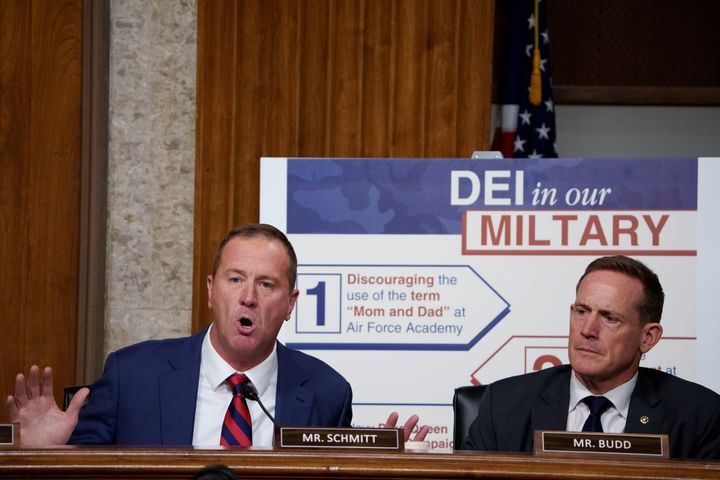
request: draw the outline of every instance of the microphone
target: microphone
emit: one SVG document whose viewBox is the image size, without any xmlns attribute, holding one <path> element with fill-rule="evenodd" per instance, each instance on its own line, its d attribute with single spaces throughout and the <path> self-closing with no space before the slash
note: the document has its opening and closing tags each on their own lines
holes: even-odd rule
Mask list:
<svg viewBox="0 0 720 480">
<path fill-rule="evenodd" d="M 280 426 L 273 417 L 268 411 L 263 404 L 260 399 L 257 391 L 252 382 L 248 381 L 240 386 L 240 391 L 244 398 L 257 402 L 267 417 L 271 420 L 275 427 L 280 428 Z"/>
</svg>

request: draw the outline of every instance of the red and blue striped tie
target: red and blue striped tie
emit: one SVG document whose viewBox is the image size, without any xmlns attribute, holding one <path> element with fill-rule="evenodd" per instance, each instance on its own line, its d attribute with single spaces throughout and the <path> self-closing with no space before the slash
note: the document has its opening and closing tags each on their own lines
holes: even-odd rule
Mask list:
<svg viewBox="0 0 720 480">
<path fill-rule="evenodd" d="M 250 380 L 243 374 L 235 373 L 226 379 L 226 383 L 232 388 L 233 396 L 225 416 L 222 429 L 220 444 L 227 446 L 252 446 L 252 422 L 246 401 L 241 392 L 241 387 Z"/>
</svg>

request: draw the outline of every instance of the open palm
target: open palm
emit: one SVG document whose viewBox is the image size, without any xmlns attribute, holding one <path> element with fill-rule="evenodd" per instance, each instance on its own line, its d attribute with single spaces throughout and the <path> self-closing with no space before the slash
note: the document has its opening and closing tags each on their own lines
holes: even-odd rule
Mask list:
<svg viewBox="0 0 720 480">
<path fill-rule="evenodd" d="M 21 373 L 16 376 L 15 389 L 15 395 L 8 396 L 6 403 L 8 415 L 11 422 L 20 424 L 20 445 L 25 446 L 53 446 L 66 444 L 76 425 L 78 420 L 79 411 L 89 393 L 89 389 L 84 388 L 76 393 L 66 411 L 62 411 L 58 406 L 53 395 L 52 376 L 52 371 L 51 367 L 45 367 L 41 377 L 39 367 L 33 364 L 27 378 Z"/>
</svg>

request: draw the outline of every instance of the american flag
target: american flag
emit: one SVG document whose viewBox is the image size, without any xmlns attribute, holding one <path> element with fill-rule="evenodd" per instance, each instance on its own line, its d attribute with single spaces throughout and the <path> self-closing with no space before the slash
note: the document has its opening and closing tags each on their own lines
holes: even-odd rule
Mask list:
<svg viewBox="0 0 720 480">
<path fill-rule="evenodd" d="M 494 134 L 492 150 L 501 151 L 504 157 L 535 158 L 558 157 L 555 144 L 555 106 L 553 102 L 549 58 L 549 37 L 547 27 L 545 3 L 541 0 L 512 0 L 505 5 L 510 5 L 507 32 L 505 40 L 505 58 L 502 74 L 500 120 Z"/>
</svg>

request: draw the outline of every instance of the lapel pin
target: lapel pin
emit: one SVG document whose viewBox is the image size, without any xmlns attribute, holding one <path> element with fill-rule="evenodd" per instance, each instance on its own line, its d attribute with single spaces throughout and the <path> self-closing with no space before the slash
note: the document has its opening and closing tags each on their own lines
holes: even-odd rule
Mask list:
<svg viewBox="0 0 720 480">
<path fill-rule="evenodd" d="M 644 425 L 648 423 L 649 423 L 650 420 L 648 416 L 643 416 L 640 418 L 640 422 Z"/>
</svg>

